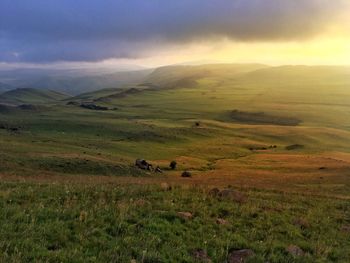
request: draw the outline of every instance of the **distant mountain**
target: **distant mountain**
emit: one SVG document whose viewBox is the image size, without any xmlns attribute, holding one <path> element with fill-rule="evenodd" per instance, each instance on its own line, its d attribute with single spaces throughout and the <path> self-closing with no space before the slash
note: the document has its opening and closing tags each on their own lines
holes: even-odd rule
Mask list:
<svg viewBox="0 0 350 263">
<path fill-rule="evenodd" d="M 125 72 L 146 70 L 147 68 L 142 67 L 138 66 L 128 65 L 121 65 L 117 67 L 66 67 L 58 68 L 50 66 L 43 67 L 27 68 L 7 68 L 1 67 L 0 63 L 0 82 L 2 82 L 1 79 L 5 77 L 6 78 L 14 80 L 13 77 L 26 78 L 26 79 L 35 78 L 46 76 L 58 76 L 62 77 L 64 76 L 68 77 L 95 76 L 99 75 L 112 74 L 118 72 Z"/>
<path fill-rule="evenodd" d="M 125 86 L 123 85 L 135 84 L 143 81 L 150 72 L 149 70 L 142 70 L 144 71 L 121 72 L 110 74 L 94 76 L 71 77 L 46 77 L 38 79 L 32 82 L 27 84 L 27 86 L 37 87 L 41 89 L 49 89 L 58 91 L 73 95 L 94 91 L 106 88 L 119 88 Z"/>
<path fill-rule="evenodd" d="M 84 93 L 70 99 L 73 101 L 90 101 L 107 102 L 116 99 L 121 99 L 126 97 L 135 95 L 146 90 L 154 90 L 178 88 L 185 88 L 194 87 L 198 84 L 197 80 L 208 77 L 219 80 L 230 78 L 249 72 L 268 67 L 268 66 L 260 64 L 209 64 L 207 65 L 176 65 L 161 67 L 154 70 L 148 75 L 143 78 L 143 82 L 136 83 L 136 85 L 127 85 L 118 89 L 114 88 L 102 89 L 95 91 Z"/>
<path fill-rule="evenodd" d="M 16 89 L 8 91 L 0 95 L 0 103 L 17 105 L 24 104 L 44 104 L 56 102 L 63 100 L 69 97 L 68 95 L 60 93 L 55 91 L 47 90 L 42 90 L 29 88 L 25 88 L 23 89 Z"/>
<path fill-rule="evenodd" d="M 316 85 L 324 85 L 329 82 L 341 84 L 350 84 L 350 67 L 342 66 L 280 66 L 274 67 L 261 64 L 207 64 L 205 65 L 175 65 L 160 67 L 153 70 L 144 70 L 110 73 L 98 69 L 86 71 L 77 69 L 73 70 L 46 70 L 42 69 L 38 70 L 33 69 L 0 71 L 0 93 L 16 88 L 34 88 L 37 90 L 49 90 L 74 96 L 81 95 L 78 99 L 85 100 L 96 99 L 104 97 L 112 98 L 122 98 L 125 91 L 132 88 L 137 89 L 149 89 L 153 90 L 179 88 L 194 88 L 201 83 L 199 80 L 204 79 L 219 86 L 222 82 L 229 83 L 251 83 L 255 85 L 263 85 L 268 84 L 285 85 L 311 82 Z"/>
<path fill-rule="evenodd" d="M 147 77 L 146 82 L 162 87 L 173 86 L 177 83 L 181 85 L 183 81 L 194 80 L 202 78 L 209 77 L 223 78 L 232 77 L 238 74 L 242 74 L 260 69 L 268 68 L 269 66 L 261 64 L 209 64 L 205 65 L 178 65 L 161 67 L 156 69 Z"/>
<path fill-rule="evenodd" d="M 307 82 L 311 82 L 315 84 L 324 84 L 328 82 L 343 84 L 345 83 L 349 83 L 350 79 L 350 66 L 301 66 L 282 66 L 259 69 L 254 71 L 249 72 L 239 78 L 239 80 L 244 80 L 248 82 L 260 83 L 269 84 L 274 83 L 276 84 L 281 83 L 285 84 L 292 83 L 296 84 L 300 82 L 306 83 Z"/>
<path fill-rule="evenodd" d="M 273 67 L 260 64 L 209 64 L 211 65 L 189 66 L 168 66 L 155 69 L 147 78 L 145 82 L 151 87 L 162 88 L 185 87 L 195 87 L 198 80 L 205 78 L 209 79 L 218 83 L 222 82 L 249 83 L 256 85 L 268 85 L 272 84 L 285 86 L 290 84 L 297 85 L 303 83 L 311 83 L 315 85 L 325 85 L 328 83 L 343 85 L 350 85 L 350 66 L 279 66 Z"/>
<path fill-rule="evenodd" d="M 274 67 L 261 64 L 210 64 L 206 65 L 176 65 L 161 67 L 154 70 L 144 79 L 144 82 L 137 85 L 132 85 L 126 86 L 121 89 L 103 89 L 83 94 L 71 99 L 81 101 L 102 101 L 107 102 L 113 100 L 118 100 L 128 96 L 136 96 L 140 91 L 147 90 L 156 90 L 174 88 L 194 88 L 200 84 L 200 80 L 204 78 L 209 79 L 211 83 L 215 83 L 216 87 L 220 87 L 220 83 L 240 85 L 249 83 L 261 86 L 273 84 L 271 87 L 283 87 L 291 85 L 302 88 L 304 83 L 311 83 L 315 85 L 327 85 L 327 83 L 334 83 L 350 85 L 350 67 L 338 66 L 280 66 Z"/>
<path fill-rule="evenodd" d="M 121 88 L 109 88 L 105 89 L 102 89 L 95 91 L 84 93 L 80 94 L 69 99 L 69 101 L 81 101 L 79 102 L 93 101 L 100 98 L 112 95 L 117 94 L 123 91 L 125 89 Z"/>
<path fill-rule="evenodd" d="M 144 79 L 152 70 L 123 71 L 111 73 L 111 70 L 95 70 L 89 69 L 88 71 L 75 69 L 76 70 L 56 70 L 48 69 L 50 70 L 38 69 L 17 69 L 15 70 L 6 70 L 0 71 L 0 82 L 10 85 L 13 88 L 27 88 L 48 89 L 72 95 L 74 95 L 106 88 L 118 88 L 124 85 L 129 84 L 142 82 Z"/>
<path fill-rule="evenodd" d="M 9 90 L 13 89 L 14 88 L 10 85 L 3 83 L 0 82 L 0 94 Z"/>
</svg>

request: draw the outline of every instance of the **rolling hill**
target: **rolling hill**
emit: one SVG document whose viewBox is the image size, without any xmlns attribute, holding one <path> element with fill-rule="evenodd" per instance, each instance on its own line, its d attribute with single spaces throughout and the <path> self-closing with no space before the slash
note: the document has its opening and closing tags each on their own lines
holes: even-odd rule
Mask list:
<svg viewBox="0 0 350 263">
<path fill-rule="evenodd" d="M 150 70 L 140 70 L 142 71 L 123 72 L 119 72 L 111 74 L 98 75 L 92 76 L 70 77 L 58 77 L 54 76 L 44 77 L 31 82 L 25 85 L 31 87 L 38 87 L 42 89 L 49 89 L 68 94 L 75 95 L 82 93 L 99 90 L 106 88 L 118 88 L 135 83 L 138 83 L 143 81 L 145 77 L 149 74 Z"/>
<path fill-rule="evenodd" d="M 44 104 L 56 102 L 60 101 L 69 97 L 68 95 L 54 91 L 50 90 L 42 90 L 30 88 L 24 88 L 22 89 L 16 89 L 8 91 L 0 95 L 0 103 L 12 104 L 16 105 L 23 104 Z"/>
<path fill-rule="evenodd" d="M 243 83 L 284 85 L 288 84 L 309 83 L 323 85 L 328 82 L 342 84 L 347 83 L 350 78 L 350 67 L 342 66 L 281 66 L 273 67 L 261 64 L 208 64 L 206 65 L 174 65 L 157 68 L 153 70 L 148 69 L 144 70 L 116 72 L 116 73 L 81 72 L 74 73 L 74 71 L 48 71 L 22 70 L 4 71 L 0 72 L 0 80 L 11 80 L 10 83 L 1 81 L 0 86 L 0 93 L 16 88 L 35 88 L 47 90 L 47 89 L 75 96 L 87 93 L 93 94 L 95 91 L 107 89 L 111 91 L 115 89 L 133 87 L 137 86 L 142 88 L 157 89 L 169 89 L 183 87 L 189 88 L 198 85 L 197 81 L 203 79 L 210 79 L 217 83 L 225 81 Z"/>
<path fill-rule="evenodd" d="M 180 83 L 181 80 L 198 79 L 206 77 L 214 77 L 218 78 L 227 77 L 231 77 L 260 69 L 264 69 L 270 67 L 262 64 L 209 64 L 207 65 L 191 65 L 193 66 L 185 65 L 166 66 L 155 69 L 147 78 L 145 82 L 164 87 L 168 87 L 176 83 Z"/>
<path fill-rule="evenodd" d="M 135 82 L 134 85 L 125 85 L 119 88 L 104 88 L 93 91 L 80 94 L 71 99 L 72 100 L 87 101 L 100 100 L 104 98 L 117 98 L 115 99 L 127 97 L 123 95 L 138 93 L 134 90 L 147 90 L 154 91 L 166 89 L 185 88 L 195 87 L 197 85 L 196 81 L 208 77 L 225 79 L 226 78 L 231 78 L 249 72 L 268 67 L 268 66 L 260 64 L 210 64 L 206 65 L 178 65 L 161 67 L 149 72 L 150 73 L 141 80 L 144 82 Z"/>
<path fill-rule="evenodd" d="M 0 94 L 9 90 L 13 89 L 14 88 L 10 85 L 3 83 L 0 82 Z"/>
<path fill-rule="evenodd" d="M 147 69 L 143 70 L 112 72 L 107 72 L 104 70 L 99 71 L 96 68 L 96 71 L 60 70 L 37 70 L 33 69 L 21 70 L 16 70 L 0 71 L 0 81 L 12 88 L 30 88 L 47 89 L 73 95 L 94 91 L 106 88 L 118 88 L 125 85 L 143 82 L 145 77 L 152 71 Z"/>
<path fill-rule="evenodd" d="M 28 252 L 16 257 L 20 262 L 32 261 L 34 253 L 48 255 L 43 260 L 64 260 L 74 253 L 82 263 L 87 255 L 78 253 L 94 247 L 102 262 L 130 262 L 138 253 L 130 250 L 131 246 L 152 255 L 143 262 L 167 262 L 171 257 L 166 252 L 178 245 L 180 255 L 175 262 L 194 262 L 192 249 L 198 254 L 202 253 L 201 247 L 210 247 L 212 262 L 227 262 L 227 253 L 232 249 L 251 249 L 257 255 L 250 262 L 347 262 L 350 257 L 349 245 L 350 169 L 350 80 L 345 67 L 310 67 L 296 66 L 276 67 L 236 65 L 169 66 L 155 70 L 148 79 L 137 84 L 85 93 L 73 98 L 49 90 L 19 89 L 0 95 L 0 202 L 4 209 L 0 239 L 6 251 L 16 251 L 16 244 L 23 244 Z M 136 158 L 143 158 L 163 172 L 144 171 L 134 166 Z M 296 259 L 286 251 L 292 244 L 305 251 L 305 258 Z M 168 165 L 175 160 L 178 166 L 173 171 Z M 203 230 L 199 241 L 193 237 L 198 235 L 198 226 Z M 12 241 L 14 234 L 17 238 L 9 250 L 8 240 Z M 1 101 L 15 103 L 19 106 L 3 105 Z M 116 259 L 116 246 L 123 250 Z M 137 262 L 142 262 L 144 254 L 139 254 Z M 18 105 L 21 103 L 41 103 L 37 105 Z M 85 108 L 80 104 L 85 101 L 91 101 Z M 192 177 L 181 177 L 186 170 Z M 12 262 L 5 257 L 0 262 Z M 75 245 L 83 237 L 84 243 Z"/>
<path fill-rule="evenodd" d="M 296 84 L 301 83 L 312 83 L 313 85 L 322 84 L 326 82 L 341 84 L 348 83 L 350 79 L 350 66 L 306 66 L 300 65 L 298 66 L 283 66 L 264 68 L 252 71 L 240 76 L 240 80 L 248 81 L 253 82 L 258 82 L 270 85 L 274 83 L 277 84 L 285 84 L 292 83 Z M 289 83 L 285 83 L 286 80 Z"/>
<path fill-rule="evenodd" d="M 225 89 L 231 86 L 231 89 L 248 87 L 263 88 L 265 94 L 274 97 L 285 94 L 289 95 L 293 90 L 297 90 L 305 95 L 306 93 L 321 92 L 326 93 L 330 96 L 327 86 L 337 84 L 333 92 L 340 93 L 344 91 L 350 83 L 350 67 L 336 66 L 284 66 L 272 67 L 260 64 L 214 64 L 210 65 L 189 66 L 185 65 L 169 66 L 158 68 L 149 74 L 144 80 L 144 82 L 137 85 L 126 85 L 121 88 L 116 88 L 100 89 L 96 91 L 81 94 L 72 99 L 85 100 L 96 100 L 107 97 L 119 99 L 124 97 L 119 94 L 133 88 L 136 89 L 153 91 L 180 88 L 193 88 L 200 87 L 202 83 L 215 87 L 215 89 Z M 305 85 L 308 85 L 308 90 L 304 89 Z M 323 101 L 328 99 L 324 96 Z M 338 96 L 338 100 L 342 97 Z M 285 89 L 282 93 L 282 89 Z"/>
</svg>

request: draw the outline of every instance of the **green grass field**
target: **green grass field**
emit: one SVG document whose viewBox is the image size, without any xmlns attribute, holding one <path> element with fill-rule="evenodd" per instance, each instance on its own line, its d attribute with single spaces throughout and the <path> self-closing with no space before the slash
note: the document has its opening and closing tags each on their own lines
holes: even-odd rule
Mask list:
<svg viewBox="0 0 350 263">
<path fill-rule="evenodd" d="M 345 231 L 345 225 L 349 223 L 349 201 L 304 195 L 286 194 L 277 191 L 239 190 L 246 198 L 237 200 L 221 199 L 211 196 L 202 188 L 193 188 L 185 189 L 177 187 L 168 192 L 158 187 L 150 187 L 105 185 L 91 186 L 59 184 L 1 183 L 0 188 L 1 200 L 0 205 L 2 212 L 0 216 L 1 225 L 0 236 L 1 262 L 8 262 L 130 262 L 133 258 L 139 262 L 199 262 L 193 256 L 193 251 L 204 250 L 214 262 L 225 262 L 232 250 L 251 248 L 255 254 L 249 262 L 340 262 L 347 262 L 350 256 L 348 248 L 350 244 L 349 233 Z M 303 257 L 295 258 L 285 250 L 291 243 L 298 246 L 306 252 Z M 177 212 L 191 212 L 194 218 L 184 219 Z M 226 224 L 217 224 L 218 219 L 224 219 Z"/>
<path fill-rule="evenodd" d="M 38 94 L 16 98 L 16 93 L 6 97 L 0 110 L 0 217 L 2 228 L 0 232 L 0 262 L 130 262 L 134 259 L 138 262 L 206 262 L 205 256 L 216 262 L 227 262 L 233 249 L 252 249 L 255 254 L 246 262 L 349 262 L 350 227 L 350 89 L 349 67 L 283 67 L 271 68 L 261 65 L 212 66 L 194 67 L 169 67 L 153 72 L 143 84 L 117 89 L 108 89 L 68 98 L 50 94 L 50 99 L 36 107 Z M 240 200 L 214 197 L 208 194 L 211 188 L 233 189 L 243 196 Z M 134 167 L 135 158 L 143 158 L 162 168 L 163 174 L 142 171 Z M 89 103 L 110 108 L 103 111 L 81 108 L 79 103 Z M 296 245 L 303 251 L 303 255 L 295 256 L 285 250 L 291 245 Z M 190 212 L 194 218 L 184 220 L 177 212 Z M 178 166 L 175 171 L 167 169 L 171 160 L 177 160 Z M 171 184 L 172 190 L 166 191 L 159 186 L 163 183 Z M 182 178 L 181 173 L 186 170 L 192 173 L 192 178 Z M 226 224 L 217 224 L 217 218 L 227 220 Z M 19 108 L 20 104 L 32 104 L 29 108 Z M 203 256 L 196 259 L 196 251 Z"/>
</svg>

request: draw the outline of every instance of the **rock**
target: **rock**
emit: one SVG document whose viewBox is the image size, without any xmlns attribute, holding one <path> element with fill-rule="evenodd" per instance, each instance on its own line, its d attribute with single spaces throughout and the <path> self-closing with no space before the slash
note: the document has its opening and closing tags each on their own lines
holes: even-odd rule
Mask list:
<svg viewBox="0 0 350 263">
<path fill-rule="evenodd" d="M 154 171 L 156 173 L 163 173 L 163 172 L 159 166 L 157 166 Z"/>
<path fill-rule="evenodd" d="M 85 211 L 81 211 L 79 217 L 79 221 L 81 222 L 85 222 L 87 218 L 87 212 Z"/>
<path fill-rule="evenodd" d="M 219 197 L 222 198 L 230 198 L 230 197 L 235 195 L 235 191 L 230 189 L 225 189 L 221 191 L 218 194 Z"/>
<path fill-rule="evenodd" d="M 178 212 L 177 215 L 182 218 L 186 220 L 192 219 L 193 217 L 192 213 L 188 212 Z"/>
<path fill-rule="evenodd" d="M 192 254 L 193 257 L 196 261 L 208 263 L 212 262 L 210 258 L 207 254 L 207 252 L 202 249 L 197 249 L 193 251 Z"/>
<path fill-rule="evenodd" d="M 247 200 L 247 196 L 244 194 L 235 190 L 229 189 L 225 189 L 221 191 L 218 194 L 219 199 L 224 200 L 224 199 L 228 199 L 236 202 L 241 204 L 246 202 Z"/>
<path fill-rule="evenodd" d="M 240 250 L 235 250 L 231 252 L 230 253 L 228 257 L 228 263 L 242 263 L 246 262 L 246 260 L 250 257 L 255 255 L 255 253 L 250 249 L 242 249 Z"/>
<path fill-rule="evenodd" d="M 187 178 L 192 176 L 192 174 L 190 172 L 186 171 L 184 171 L 181 176 L 183 177 L 187 177 Z"/>
<path fill-rule="evenodd" d="M 221 218 L 217 218 L 216 221 L 217 224 L 222 225 L 226 225 L 230 223 L 226 220 Z"/>
<path fill-rule="evenodd" d="M 164 182 L 160 184 L 161 189 L 167 191 L 169 191 L 173 188 L 167 183 Z"/>
<path fill-rule="evenodd" d="M 302 218 L 296 218 L 295 220 L 294 218 L 293 224 L 297 226 L 301 226 L 300 227 L 305 229 L 306 228 L 310 227 L 310 225 L 308 221 L 306 219 Z"/>
<path fill-rule="evenodd" d="M 146 160 L 142 159 L 136 159 L 135 162 L 135 166 L 141 169 L 151 171 L 153 170 L 153 168 L 152 164 L 148 163 Z"/>
<path fill-rule="evenodd" d="M 220 190 L 218 188 L 215 188 L 211 189 L 208 193 L 209 195 L 215 197 L 219 194 Z"/>
<path fill-rule="evenodd" d="M 295 257 L 303 256 L 304 255 L 304 251 L 299 247 L 295 245 L 289 245 L 286 249 L 286 251 Z"/>
<path fill-rule="evenodd" d="M 138 207 L 142 207 L 150 203 L 144 199 L 138 199 L 134 201 L 134 204 L 138 206 Z"/>
<path fill-rule="evenodd" d="M 350 233 L 350 225 L 343 225 L 341 228 L 341 232 L 346 233 Z"/>
</svg>

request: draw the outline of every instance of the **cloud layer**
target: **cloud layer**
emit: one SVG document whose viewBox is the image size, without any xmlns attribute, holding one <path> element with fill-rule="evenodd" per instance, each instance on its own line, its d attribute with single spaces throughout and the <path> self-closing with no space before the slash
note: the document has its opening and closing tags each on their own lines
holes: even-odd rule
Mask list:
<svg viewBox="0 0 350 263">
<path fill-rule="evenodd" d="M 13 62 L 93 61 L 98 61 L 111 58 L 134 58 L 148 55 L 158 48 L 163 48 L 169 45 L 179 45 L 197 41 L 213 41 L 222 38 L 248 42 L 304 40 L 321 33 L 331 24 L 344 23 L 340 18 L 346 11 L 350 11 L 348 0 L 295 0 L 291 1 L 269 0 L 180 0 L 173 1 L 155 0 L 100 0 L 96 1 L 76 0 L 30 0 L 26 1 L 16 0 L 0 0 L 0 61 Z"/>
</svg>

